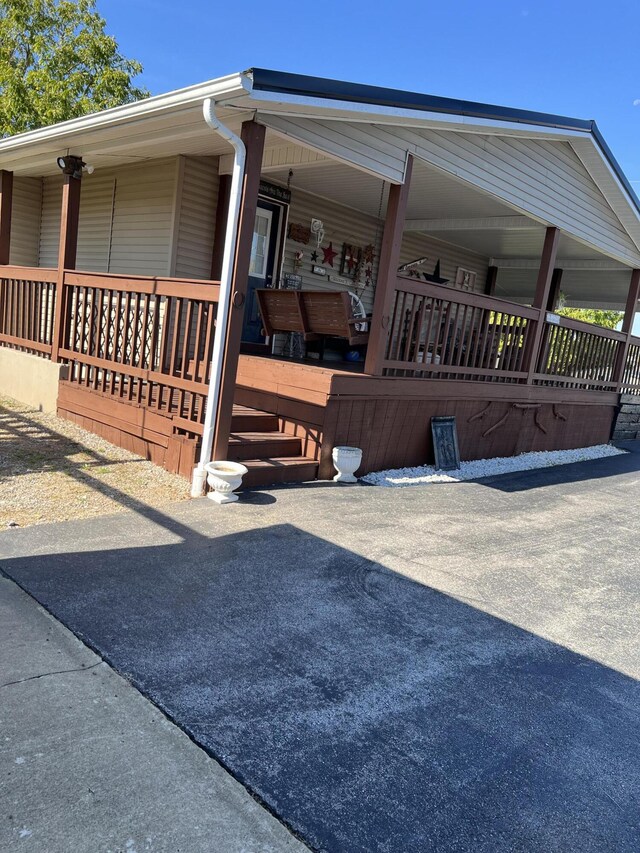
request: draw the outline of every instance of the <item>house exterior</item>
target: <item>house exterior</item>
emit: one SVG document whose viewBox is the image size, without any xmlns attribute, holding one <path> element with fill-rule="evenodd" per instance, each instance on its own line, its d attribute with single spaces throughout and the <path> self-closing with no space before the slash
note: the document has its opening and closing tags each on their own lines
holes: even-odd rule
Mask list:
<svg viewBox="0 0 640 853">
<path fill-rule="evenodd" d="M 455 415 L 462 458 L 471 459 L 608 442 L 623 394 L 636 394 L 640 386 L 640 340 L 630 335 L 640 287 L 640 204 L 593 122 L 256 69 L 0 141 L 0 359 L 28 373 L 35 358 L 52 362 L 59 413 L 184 475 L 209 455 L 246 461 L 253 484 L 332 476 L 331 447 L 342 443 L 364 448 L 362 471 L 432 462 L 430 419 L 438 415 Z M 268 336 L 255 292 L 277 288 L 318 293 L 352 292 L 367 343 L 351 348 L 344 336 L 303 333 L 281 325 Z M 620 332 L 570 320 L 553 313 L 561 296 L 569 306 L 617 309 L 625 313 Z M 234 134 L 243 140 L 244 164 L 240 170 Z"/>
</svg>

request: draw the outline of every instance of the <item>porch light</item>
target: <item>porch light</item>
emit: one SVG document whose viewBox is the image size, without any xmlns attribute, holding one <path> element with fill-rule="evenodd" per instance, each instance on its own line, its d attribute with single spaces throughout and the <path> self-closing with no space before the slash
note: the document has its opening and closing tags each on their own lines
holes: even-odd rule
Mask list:
<svg viewBox="0 0 640 853">
<path fill-rule="evenodd" d="M 95 169 L 91 166 L 87 165 L 80 156 L 74 155 L 67 155 L 63 157 L 58 157 L 56 162 L 63 174 L 71 176 L 78 179 L 82 177 L 82 170 L 85 168 L 88 174 L 92 174 Z"/>
</svg>

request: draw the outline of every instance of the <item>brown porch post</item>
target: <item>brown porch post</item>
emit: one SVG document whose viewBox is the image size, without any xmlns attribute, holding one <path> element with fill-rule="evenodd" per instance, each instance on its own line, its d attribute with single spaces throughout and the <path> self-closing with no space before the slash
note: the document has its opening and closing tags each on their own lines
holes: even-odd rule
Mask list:
<svg viewBox="0 0 640 853">
<path fill-rule="evenodd" d="M 213 246 L 211 269 L 211 279 L 214 281 L 219 281 L 221 276 L 226 232 L 227 219 L 229 207 L 231 185 L 232 179 L 231 175 L 221 175 L 219 179 L 218 198 L 217 202 Z"/>
<path fill-rule="evenodd" d="M 227 456 L 241 338 L 254 227 L 264 146 L 265 127 L 253 121 L 249 121 L 242 124 L 241 138 L 246 148 L 246 155 L 240 215 L 232 289 L 232 298 L 227 329 L 227 336 L 212 458 L 218 461 Z"/>
<path fill-rule="evenodd" d="M 6 170 L 0 170 L 0 264 L 9 264 L 12 208 L 13 186 L 13 173 Z"/>
<path fill-rule="evenodd" d="M 616 359 L 612 375 L 612 380 L 618 387 L 622 383 L 631 334 L 638 301 L 640 297 L 640 269 L 634 269 L 632 272 L 621 330 L 626 336 L 625 340 L 619 342 L 616 354 Z"/>
<path fill-rule="evenodd" d="M 559 268 L 555 268 L 553 272 L 549 294 L 546 306 L 546 310 L 550 312 L 555 312 L 556 308 L 559 299 L 560 293 L 563 270 Z"/>
<path fill-rule="evenodd" d="M 498 267 L 494 266 L 489 266 L 487 270 L 487 274 L 486 279 L 484 293 L 489 296 L 494 296 L 495 294 L 497 279 Z"/>
<path fill-rule="evenodd" d="M 560 230 L 556 227 L 551 226 L 547 228 L 537 280 L 536 289 L 532 307 L 538 309 L 539 315 L 535 325 L 533 336 L 529 338 L 523 361 L 523 369 L 528 372 L 527 384 L 533 384 L 533 376 L 536 372 L 543 335 L 545 328 L 545 308 L 548 302 L 560 235 Z"/>
<path fill-rule="evenodd" d="M 65 269 L 75 269 L 76 263 L 81 183 L 81 178 L 76 178 L 70 175 L 64 175 L 61 210 L 60 229 L 54 320 L 51 361 L 59 361 L 59 350 L 62 346 L 64 331 L 62 322 L 64 297 L 63 288 Z"/>
<path fill-rule="evenodd" d="M 404 183 L 400 185 L 392 185 L 390 189 L 381 248 L 370 333 L 365 363 L 365 373 L 372 375 L 381 375 L 383 361 L 387 344 L 392 303 L 394 296 L 407 205 L 410 188 L 413 163 L 413 156 L 409 154 L 407 160 Z"/>
</svg>

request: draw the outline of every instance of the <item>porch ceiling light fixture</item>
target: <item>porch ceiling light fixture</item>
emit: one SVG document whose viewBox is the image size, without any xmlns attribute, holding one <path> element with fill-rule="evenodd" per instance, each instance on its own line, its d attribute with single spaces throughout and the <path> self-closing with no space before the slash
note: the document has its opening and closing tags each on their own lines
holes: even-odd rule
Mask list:
<svg viewBox="0 0 640 853">
<path fill-rule="evenodd" d="M 67 156 L 57 158 L 57 164 L 64 175 L 71 176 L 78 179 L 81 178 L 83 169 L 87 171 L 88 174 L 93 174 L 94 168 L 83 161 L 82 157 L 75 155 L 65 155 Z"/>
</svg>

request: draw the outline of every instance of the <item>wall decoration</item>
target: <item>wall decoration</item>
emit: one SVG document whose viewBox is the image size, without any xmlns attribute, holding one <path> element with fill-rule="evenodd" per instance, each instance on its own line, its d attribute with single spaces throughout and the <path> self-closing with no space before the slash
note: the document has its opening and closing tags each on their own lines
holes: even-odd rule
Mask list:
<svg viewBox="0 0 640 853">
<path fill-rule="evenodd" d="M 289 204 L 291 200 L 291 193 L 289 188 L 285 188 L 271 183 L 264 180 L 260 180 L 259 189 L 259 195 L 287 204 Z"/>
<path fill-rule="evenodd" d="M 318 252 L 314 250 L 311 254 L 310 257 L 312 263 L 313 263 L 317 262 L 318 258 Z"/>
<path fill-rule="evenodd" d="M 294 223 L 290 223 L 288 229 L 288 237 L 292 240 L 307 245 L 311 239 L 311 229 L 301 224 Z"/>
<path fill-rule="evenodd" d="M 323 256 L 323 263 L 328 265 L 332 267 L 334 266 L 334 260 L 338 253 L 333 249 L 332 242 L 330 242 L 327 248 L 322 248 Z"/>
<path fill-rule="evenodd" d="M 358 280 L 357 275 L 360 271 L 362 260 L 362 248 L 345 243 L 343 243 L 342 254 L 340 268 L 340 275 L 346 276 L 354 280 Z"/>
<path fill-rule="evenodd" d="M 464 268 L 458 267 L 456 273 L 455 286 L 467 290 L 474 290 L 477 276 L 476 272 Z"/>
<path fill-rule="evenodd" d="M 424 273 L 423 272 L 422 277 L 428 282 L 438 284 L 444 284 L 448 283 L 449 279 L 442 277 L 440 273 L 440 261 L 438 260 L 435 265 L 434 270 L 432 274 Z"/>
<path fill-rule="evenodd" d="M 313 218 L 311 221 L 311 233 L 315 236 L 316 242 L 316 247 L 320 248 L 322 242 L 323 242 L 325 234 L 323 222 L 321 220 Z"/>
<path fill-rule="evenodd" d="M 398 274 L 405 274 L 411 277 L 420 277 L 420 273 L 419 268 L 430 259 L 427 257 L 423 257 L 398 266 Z"/>
<path fill-rule="evenodd" d="M 313 274 L 322 276 L 326 276 L 327 272 L 322 266 L 314 265 L 311 270 Z"/>
<path fill-rule="evenodd" d="M 374 244 L 369 244 L 364 247 L 363 254 L 364 276 L 364 287 L 371 286 L 373 279 L 373 269 L 375 257 L 375 248 Z"/>
<path fill-rule="evenodd" d="M 301 268 L 304 258 L 304 252 L 301 250 L 297 250 L 294 254 L 293 268 L 295 272 Z"/>
</svg>

